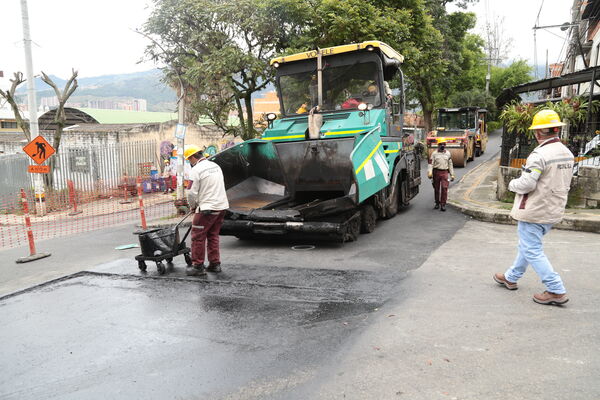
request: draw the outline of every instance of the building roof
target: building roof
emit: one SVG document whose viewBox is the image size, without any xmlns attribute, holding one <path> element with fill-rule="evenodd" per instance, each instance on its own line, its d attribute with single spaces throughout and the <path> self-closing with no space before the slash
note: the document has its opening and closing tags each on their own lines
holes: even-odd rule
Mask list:
<svg viewBox="0 0 600 400">
<path fill-rule="evenodd" d="M 5 120 L 15 120 L 15 117 L 13 112 L 12 109 L 8 108 L 0 108 L 0 119 Z"/>
<path fill-rule="evenodd" d="M 392 59 L 394 59 L 403 64 L 404 56 L 397 52 L 391 46 L 379 41 L 366 41 L 366 42 L 350 44 L 320 49 L 323 56 L 327 56 L 337 54 L 362 50 L 367 49 L 379 48 L 383 54 Z M 318 50 L 312 50 L 305 52 L 282 57 L 278 57 L 271 60 L 270 64 L 290 62 L 304 60 L 318 57 Z"/>
<path fill-rule="evenodd" d="M 87 108 L 78 108 L 79 111 L 85 112 L 101 124 L 116 124 L 139 123 L 154 123 L 165 122 L 173 120 L 177 120 L 177 114 L 166 112 L 145 112 L 135 111 L 115 110 L 111 110 Z"/>
<path fill-rule="evenodd" d="M 496 103 L 499 108 L 514 99 L 516 99 L 518 94 L 543 90 L 550 90 L 566 86 L 573 85 L 600 80 L 600 66 L 594 66 L 589 68 L 555 77 L 545 79 L 522 84 L 509 88 L 504 89 L 502 93 L 496 98 Z"/>
</svg>

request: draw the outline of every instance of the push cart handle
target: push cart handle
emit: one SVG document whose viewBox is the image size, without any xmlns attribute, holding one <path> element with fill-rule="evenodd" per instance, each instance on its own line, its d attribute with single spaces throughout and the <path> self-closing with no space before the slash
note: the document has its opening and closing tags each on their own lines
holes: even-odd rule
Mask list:
<svg viewBox="0 0 600 400">
<path fill-rule="evenodd" d="M 194 213 L 194 210 L 190 210 L 184 217 L 181 221 L 177 223 L 173 229 L 177 229 L 181 223 L 183 223 L 190 215 Z"/>
</svg>

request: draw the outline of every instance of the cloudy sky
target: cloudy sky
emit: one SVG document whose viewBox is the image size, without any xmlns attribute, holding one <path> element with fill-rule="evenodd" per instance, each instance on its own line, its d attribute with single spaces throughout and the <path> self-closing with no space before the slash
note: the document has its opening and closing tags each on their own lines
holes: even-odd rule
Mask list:
<svg viewBox="0 0 600 400">
<path fill-rule="evenodd" d="M 28 0 L 32 39 L 34 43 L 33 52 L 34 72 L 43 71 L 64 78 L 68 77 L 73 66 L 84 77 L 149 70 L 154 67 L 152 63 L 138 63 L 142 57 L 147 40 L 132 30 L 140 27 L 148 17 L 150 0 L 105 0 L 101 1 L 69 0 Z M 533 28 L 541 3 L 540 25 L 560 24 L 569 20 L 571 0 L 481 0 L 470 9 L 477 13 L 479 22 L 475 32 L 484 34 L 485 20 L 504 17 L 505 32 L 513 38 L 513 49 L 509 58 L 521 58 L 533 61 Z M 20 0 L 0 0 L 0 70 L 4 71 L 4 78 L 0 78 L 0 87 L 6 88 L 13 71 L 25 71 Z M 550 63 L 560 59 L 565 33 L 555 28 L 548 31 L 538 30 L 538 64 L 545 64 L 545 53 L 548 48 Z"/>
</svg>

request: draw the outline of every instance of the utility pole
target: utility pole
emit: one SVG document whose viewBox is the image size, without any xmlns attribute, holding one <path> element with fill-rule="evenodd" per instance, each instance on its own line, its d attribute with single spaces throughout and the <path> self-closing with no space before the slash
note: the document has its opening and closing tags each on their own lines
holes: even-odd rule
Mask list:
<svg viewBox="0 0 600 400">
<path fill-rule="evenodd" d="M 21 0 L 22 21 L 26 67 L 27 88 L 28 96 L 29 120 L 30 130 L 32 139 L 39 136 L 39 130 L 37 114 L 37 103 L 35 85 L 33 70 L 30 29 L 28 13 L 27 0 Z M 36 199 L 39 201 L 39 212 L 42 216 L 46 213 L 42 201 L 44 194 L 44 188 L 42 174 L 34 174 L 34 190 Z"/>
<path fill-rule="evenodd" d="M 176 130 L 177 136 L 177 156 L 178 160 L 177 169 L 177 186 L 176 197 L 178 204 L 183 205 L 185 195 L 184 190 L 184 165 L 185 161 L 184 154 L 185 141 L 184 137 L 185 133 L 185 94 L 183 82 L 180 77 L 178 71 L 178 76 L 180 84 L 180 95 L 178 101 L 178 122 Z"/>
</svg>

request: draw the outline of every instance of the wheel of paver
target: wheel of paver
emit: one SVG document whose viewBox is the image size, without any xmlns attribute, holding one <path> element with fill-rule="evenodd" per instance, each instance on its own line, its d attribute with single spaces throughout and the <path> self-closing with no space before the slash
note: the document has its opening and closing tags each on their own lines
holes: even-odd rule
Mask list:
<svg viewBox="0 0 600 400">
<path fill-rule="evenodd" d="M 192 264 L 192 260 L 190 255 L 188 254 L 190 253 L 185 253 L 184 255 L 185 261 L 188 266 L 191 266 Z"/>
<path fill-rule="evenodd" d="M 377 216 L 376 212 L 373 206 L 369 204 L 364 204 L 366 205 L 361 206 L 361 214 L 360 233 L 371 233 L 375 229 Z"/>
<path fill-rule="evenodd" d="M 360 218 L 353 218 L 352 220 L 348 222 L 345 235 L 344 241 L 347 242 L 351 242 L 355 241 L 358 237 L 360 233 L 361 223 Z"/>
<path fill-rule="evenodd" d="M 165 274 L 166 270 L 166 269 L 163 263 L 159 261 L 159 262 L 156 263 L 158 272 L 161 275 Z"/>
<path fill-rule="evenodd" d="M 399 177 L 396 181 L 393 195 L 389 200 L 389 204 L 385 206 L 383 218 L 388 219 L 393 217 L 397 214 L 398 210 L 398 203 L 400 187 L 399 182 Z"/>
<path fill-rule="evenodd" d="M 141 260 L 139 260 L 138 263 L 138 267 L 142 272 L 146 272 L 147 268 L 145 261 Z"/>
<path fill-rule="evenodd" d="M 172 263 L 173 259 L 174 258 L 170 257 L 165 259 L 167 263 Z"/>
</svg>

